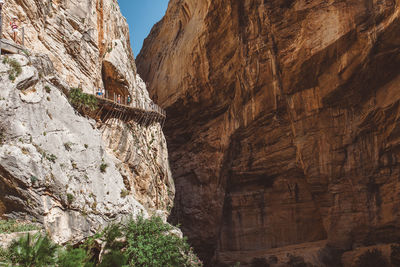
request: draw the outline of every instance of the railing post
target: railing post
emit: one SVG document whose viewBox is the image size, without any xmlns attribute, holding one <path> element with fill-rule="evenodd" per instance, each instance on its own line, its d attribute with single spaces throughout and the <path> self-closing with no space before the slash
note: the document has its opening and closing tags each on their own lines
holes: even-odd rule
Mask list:
<svg viewBox="0 0 400 267">
<path fill-rule="evenodd" d="M 22 28 L 22 45 L 24 48 L 25 44 L 25 30 L 23 26 Z"/>
<path fill-rule="evenodd" d="M 3 0 L 0 0 L 0 56 L 1 58 L 2 39 L 2 35 L 3 37 L 2 30 L 2 9 L 4 2 Z"/>
</svg>

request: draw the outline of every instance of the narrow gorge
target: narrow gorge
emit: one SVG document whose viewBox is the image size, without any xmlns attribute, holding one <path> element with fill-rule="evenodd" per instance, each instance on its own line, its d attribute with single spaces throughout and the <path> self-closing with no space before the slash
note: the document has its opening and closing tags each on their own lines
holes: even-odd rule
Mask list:
<svg viewBox="0 0 400 267">
<path fill-rule="evenodd" d="M 400 266 L 400 0 L 170 0 L 164 18 L 153 27 L 135 60 L 131 46 L 131 37 L 135 32 L 121 13 L 122 0 L 0 0 L 3 25 L 0 66 L 0 266 L 83 266 L 204 267 L 372 267 Z M 28 248 L 43 235 L 55 249 L 47 264 L 18 262 L 18 249 L 13 249 L 26 235 Z M 13 42 L 12 20 L 19 20 L 18 39 Z"/>
<path fill-rule="evenodd" d="M 247 0 L 239 1 L 217 0 L 171 0 L 165 17 L 154 26 L 137 58 L 138 73 L 149 83 L 150 97 L 167 110 L 168 118 L 165 128 L 172 173 L 176 186 L 175 204 L 169 221 L 180 224 L 206 266 L 231 266 L 237 262 L 246 266 L 290 266 L 355 266 L 358 256 L 374 248 L 396 267 L 395 260 L 389 259 L 400 240 L 399 220 L 400 130 L 400 4 L 399 0 L 366 1 Z M 299 256 L 305 265 L 294 265 Z"/>
</svg>

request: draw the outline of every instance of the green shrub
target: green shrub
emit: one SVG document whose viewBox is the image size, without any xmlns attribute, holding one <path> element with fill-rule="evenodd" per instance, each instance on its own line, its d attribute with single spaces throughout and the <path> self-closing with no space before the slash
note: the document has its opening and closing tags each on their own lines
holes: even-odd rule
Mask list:
<svg viewBox="0 0 400 267">
<path fill-rule="evenodd" d="M 0 266 L 3 266 L 2 263 L 7 263 L 11 257 L 11 256 L 8 251 L 9 250 L 6 250 L 1 247 L 0 248 Z M 6 264 L 5 266 L 7 266 Z"/>
<path fill-rule="evenodd" d="M 359 267 L 377 267 L 377 266 L 381 267 L 385 267 L 389 266 L 388 262 L 386 260 L 383 256 L 381 251 L 377 249 L 373 249 L 367 251 L 358 258 L 356 262 L 356 266 Z"/>
<path fill-rule="evenodd" d="M 103 162 L 100 166 L 100 169 L 101 173 L 105 173 L 108 166 L 108 164 L 104 163 Z"/>
<path fill-rule="evenodd" d="M 54 154 L 49 154 L 51 155 L 46 154 L 46 159 L 52 162 L 52 163 L 56 163 L 55 162 L 57 158 Z"/>
<path fill-rule="evenodd" d="M 86 252 L 83 248 L 78 248 L 66 247 L 68 248 L 64 250 L 60 250 L 58 258 L 57 266 L 60 267 L 85 267 L 94 266 L 94 264 L 90 263 L 89 260 L 88 256 Z"/>
<path fill-rule="evenodd" d="M 127 266 L 128 260 L 127 256 L 122 253 L 123 252 L 112 250 L 114 251 L 109 252 L 108 254 L 104 255 L 102 262 L 97 266 L 102 267 L 109 267 L 111 266 L 116 267 L 120 267 Z"/>
<path fill-rule="evenodd" d="M 70 193 L 68 193 L 67 196 L 67 201 L 70 206 L 72 204 L 74 200 L 74 196 Z"/>
<path fill-rule="evenodd" d="M 74 144 L 70 142 L 66 142 L 68 143 L 64 143 L 64 146 L 65 150 L 70 151 L 72 150 L 71 146 Z"/>
<path fill-rule="evenodd" d="M 97 109 L 98 107 L 98 102 L 95 96 L 93 95 L 87 94 L 82 91 L 82 89 L 78 88 L 71 88 L 70 92 L 69 93 L 69 100 L 72 105 L 76 108 L 80 108 L 82 107 L 87 108 L 93 111 Z"/>
<path fill-rule="evenodd" d="M 55 253 L 56 255 L 57 245 L 52 242 L 47 236 L 42 236 L 39 232 L 38 234 L 32 235 L 28 234 L 12 242 L 8 250 L 9 256 L 10 261 L 14 264 L 18 264 L 20 266 L 24 266 L 28 267 L 35 266 L 51 266 L 55 264 L 56 260 Z"/>
<path fill-rule="evenodd" d="M 185 239 L 183 240 L 176 236 L 171 234 L 165 234 L 172 229 L 172 226 L 163 223 L 159 217 L 153 217 L 147 220 L 140 216 L 136 221 L 130 221 L 127 225 L 125 230 L 128 243 L 126 248 L 126 252 L 128 256 L 130 266 L 150 266 L 157 267 L 172 266 L 176 267 L 181 266 L 193 266 L 189 259 L 188 255 L 190 255 L 190 248 Z"/>
<path fill-rule="evenodd" d="M 47 85 L 45 87 L 46 92 L 49 93 L 51 92 L 51 88 Z"/>
<path fill-rule="evenodd" d="M 7 64 L 11 67 L 10 68 L 7 72 L 9 76 L 9 80 L 14 81 L 22 72 L 22 68 L 20 64 L 17 60 L 14 59 L 10 59 L 10 58 L 6 56 L 3 60 L 3 64 Z"/>
<path fill-rule="evenodd" d="M 173 267 L 202 267 L 201 263 L 191 250 L 185 239 L 180 239 L 179 237 L 169 233 L 173 228 L 169 224 L 165 224 L 159 217 L 153 217 L 149 219 L 145 219 L 140 216 L 135 220 L 131 220 L 124 224 L 111 225 L 98 235 L 88 240 L 85 246 L 87 251 L 93 251 L 93 240 L 100 239 L 104 241 L 105 245 L 104 249 L 105 253 L 102 257 L 102 262 L 97 265 L 102 267 L 111 266 L 132 266 Z"/>
<path fill-rule="evenodd" d="M 181 239 L 177 236 L 168 232 L 174 228 L 168 224 L 166 224 L 158 217 L 153 217 L 149 219 L 139 217 L 136 221 L 131 220 L 124 224 L 119 224 L 111 225 L 104 230 L 87 239 L 85 243 L 76 248 L 69 247 L 62 248 L 52 243 L 48 237 L 38 234 L 33 236 L 29 234 L 13 242 L 8 250 L 0 250 L 0 262 L 16 264 L 19 266 L 31 266 L 86 267 L 121 267 L 136 266 L 145 267 L 149 266 L 154 267 L 201 267 L 202 264 L 193 253 L 185 239 Z M 103 249 L 99 248 L 97 240 L 101 240 L 104 245 Z"/>
<path fill-rule="evenodd" d="M 129 191 L 125 189 L 122 189 L 120 194 L 121 198 L 124 198 L 129 195 Z"/>
<path fill-rule="evenodd" d="M 32 175 L 31 176 L 31 183 L 34 184 L 38 179 L 36 176 Z"/>
<path fill-rule="evenodd" d="M 5 133 L 4 135 L 3 131 L 0 130 L 0 145 L 3 145 L 5 140 Z"/>
<path fill-rule="evenodd" d="M 7 234 L 17 232 L 22 232 L 38 230 L 41 228 L 39 226 L 31 223 L 21 222 L 19 222 L 15 220 L 0 220 L 0 234 Z"/>
</svg>

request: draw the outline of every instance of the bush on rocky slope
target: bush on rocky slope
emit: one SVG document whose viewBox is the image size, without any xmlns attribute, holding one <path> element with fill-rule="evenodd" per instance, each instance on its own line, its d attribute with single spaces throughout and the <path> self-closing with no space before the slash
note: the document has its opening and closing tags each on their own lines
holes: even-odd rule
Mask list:
<svg viewBox="0 0 400 267">
<path fill-rule="evenodd" d="M 183 267 L 200 267 L 202 264 L 193 253 L 186 241 L 173 233 L 174 228 L 168 224 L 164 223 L 159 217 L 153 217 L 149 219 L 139 217 L 136 221 L 131 220 L 124 224 L 114 224 L 90 238 L 84 243 L 76 248 L 69 246 L 65 248 L 58 247 L 46 237 L 41 235 L 40 233 L 33 236 L 29 234 L 14 241 L 10 247 L 6 250 L 0 251 L 0 260 L 8 264 L 17 264 L 20 266 L 35 266 L 84 267 L 95 266 L 102 267 L 111 266 L 120 267 L 124 266 Z"/>
<path fill-rule="evenodd" d="M 70 92 L 69 93 L 69 100 L 72 105 L 76 108 L 80 109 L 81 108 L 86 108 L 92 111 L 98 108 L 98 104 L 97 100 L 94 95 L 87 94 L 82 91 L 82 89 L 78 88 L 71 88 Z"/>
<path fill-rule="evenodd" d="M 36 224 L 35 224 L 24 222 L 13 220 L 0 220 L 0 234 L 7 234 L 17 232 L 23 232 L 36 230 L 40 230 L 40 227 Z"/>
</svg>

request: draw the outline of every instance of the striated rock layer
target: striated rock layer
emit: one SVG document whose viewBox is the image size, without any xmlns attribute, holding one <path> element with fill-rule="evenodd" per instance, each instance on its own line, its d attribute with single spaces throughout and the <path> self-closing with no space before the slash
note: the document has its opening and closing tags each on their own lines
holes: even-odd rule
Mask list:
<svg viewBox="0 0 400 267">
<path fill-rule="evenodd" d="M 400 237 L 399 221 L 400 132 L 400 6 L 399 0 L 367 1 L 246 0 L 242 1 L 212 0 L 205 1 L 185 0 L 171 0 L 166 16 L 151 31 L 137 60 L 138 71 L 150 85 L 152 95 L 169 113 L 166 132 L 177 193 L 172 220 L 180 223 L 200 254 L 209 264 L 213 261 L 232 264 L 237 261 L 248 263 L 254 258 L 271 256 L 278 248 L 281 254 L 292 251 L 290 246 L 301 245 L 295 252 L 308 258 L 313 247 L 317 248 L 313 263 L 320 266 L 334 255 L 331 251 L 341 251 L 381 243 L 397 242 Z"/>
<path fill-rule="evenodd" d="M 110 117 L 104 125 L 97 125 L 94 120 L 89 120 L 81 116 L 72 108 L 64 94 L 67 90 L 53 73 L 50 62 L 46 56 L 34 56 L 28 57 L 17 55 L 3 58 L 0 64 L 0 193 L 0 217 L 35 220 L 41 223 L 56 242 L 78 241 L 113 221 L 136 216 L 141 213 L 145 216 L 155 213 L 165 216 L 169 213 L 174 195 L 174 188 L 170 173 L 165 142 L 159 122 L 146 126 L 138 124 L 134 121 L 126 122 Z M 21 65 L 21 74 L 13 81 L 8 78 L 12 63 Z"/>
<path fill-rule="evenodd" d="M 20 22 L 20 31 L 17 42 L 22 43 L 22 27 L 25 33 L 24 43 L 28 50 L 37 53 L 44 53 L 48 54 L 59 76 L 71 86 L 78 87 L 89 93 L 94 93 L 95 89 L 104 87 L 110 91 L 114 91 L 119 94 L 128 92 L 132 94 L 134 100 L 142 96 L 143 92 L 138 88 L 135 81 L 136 69 L 134 58 L 129 39 L 129 30 L 126 20 L 122 15 L 117 0 L 85 0 L 81 1 L 73 0 L 46 0 L 42 1 L 22 0 L 8 0 L 3 8 L 4 37 L 11 39 L 12 32 L 9 26 L 9 22 L 13 16 L 17 16 Z"/>
<path fill-rule="evenodd" d="M 77 241 L 89 235 L 110 222 L 142 213 L 146 216 L 155 213 L 166 218 L 172 207 L 175 190 L 169 166 L 167 146 L 160 123 L 152 123 L 148 117 L 140 118 L 148 124 L 131 120 L 114 110 L 104 116 L 102 123 L 81 116 L 70 105 L 66 96 L 71 87 L 81 87 L 86 93 L 92 93 L 95 88 L 104 87 L 110 93 L 132 96 L 133 104 L 149 110 L 153 103 L 149 97 L 145 84 L 136 72 L 136 68 L 129 42 L 129 32 L 125 19 L 120 13 L 117 0 L 56 1 L 6 0 L 3 12 L 6 26 L 12 16 L 17 15 L 25 28 L 25 44 L 29 52 L 22 55 L 2 56 L 0 63 L 0 218 L 33 219 L 41 222 L 56 242 Z M 9 28 L 5 28 L 5 38 L 10 38 Z M 102 107 L 95 111 L 100 114 Z"/>
</svg>

